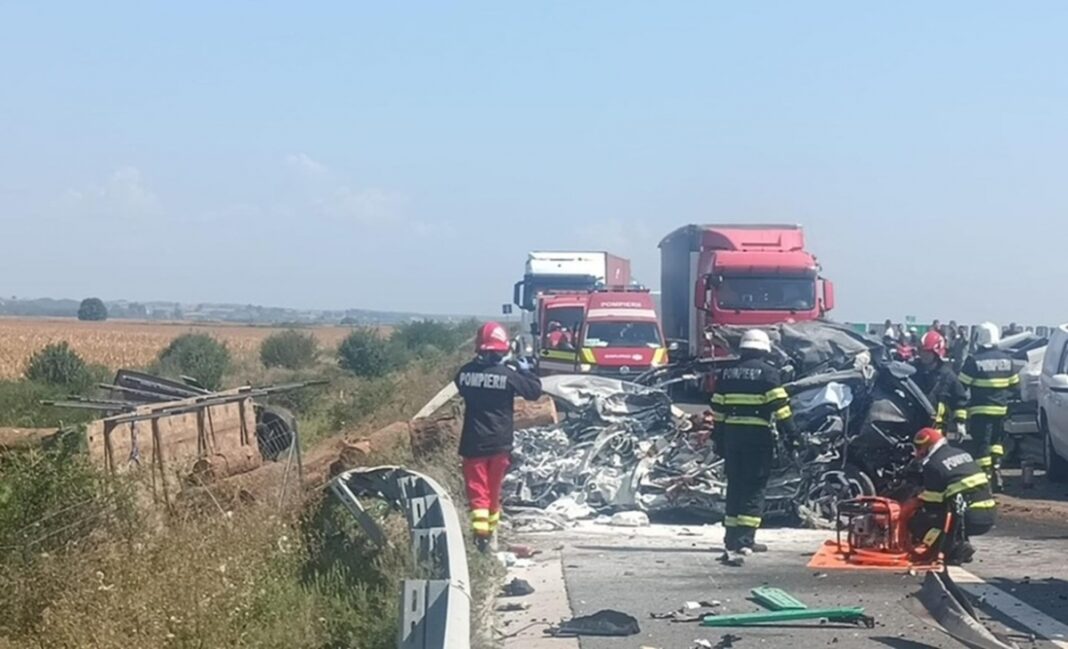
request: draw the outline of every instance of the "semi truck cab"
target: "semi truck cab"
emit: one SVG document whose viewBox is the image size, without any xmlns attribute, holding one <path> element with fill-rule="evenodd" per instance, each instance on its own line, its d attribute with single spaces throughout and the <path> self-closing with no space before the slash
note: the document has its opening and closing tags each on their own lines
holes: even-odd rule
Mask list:
<svg viewBox="0 0 1068 649">
<path fill-rule="evenodd" d="M 662 314 L 667 337 L 681 345 L 691 357 L 706 358 L 721 355 L 726 351 L 715 349 L 706 334 L 717 325 L 764 326 L 823 318 L 834 306 L 834 284 L 820 275 L 821 269 L 816 257 L 806 250 L 803 230 L 797 225 L 734 225 L 688 225 L 671 232 L 661 242 Z"/>
</svg>

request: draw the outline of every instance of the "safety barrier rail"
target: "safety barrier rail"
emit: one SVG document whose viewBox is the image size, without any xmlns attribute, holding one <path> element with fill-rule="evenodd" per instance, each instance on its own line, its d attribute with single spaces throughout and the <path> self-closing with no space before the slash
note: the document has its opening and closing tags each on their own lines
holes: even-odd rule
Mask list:
<svg viewBox="0 0 1068 649">
<path fill-rule="evenodd" d="M 428 579 L 406 579 L 402 584 L 400 626 L 397 646 L 401 649 L 470 649 L 470 608 L 471 594 L 466 551 L 459 515 L 447 491 L 430 477 L 401 467 L 382 466 L 349 470 L 336 477 L 329 487 L 355 518 L 362 529 L 378 546 L 386 543 L 386 536 L 373 518 L 364 511 L 358 497 L 374 497 L 384 499 L 405 512 L 408 521 L 413 555 L 417 566 Z"/>
</svg>

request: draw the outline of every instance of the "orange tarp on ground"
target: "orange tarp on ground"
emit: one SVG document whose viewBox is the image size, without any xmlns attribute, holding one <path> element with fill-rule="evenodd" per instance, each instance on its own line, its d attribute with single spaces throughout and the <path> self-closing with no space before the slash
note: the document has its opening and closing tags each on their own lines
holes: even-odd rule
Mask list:
<svg viewBox="0 0 1068 649">
<path fill-rule="evenodd" d="M 813 556 L 808 565 L 809 569 L 829 570 L 872 570 L 904 573 L 909 571 L 918 572 L 924 572 L 931 571 L 940 572 L 945 568 L 940 561 L 916 563 L 910 562 L 906 556 L 888 553 L 882 554 L 869 551 L 859 551 L 850 558 L 846 558 L 849 547 L 845 542 L 840 545 L 834 540 L 827 540 Z"/>
</svg>

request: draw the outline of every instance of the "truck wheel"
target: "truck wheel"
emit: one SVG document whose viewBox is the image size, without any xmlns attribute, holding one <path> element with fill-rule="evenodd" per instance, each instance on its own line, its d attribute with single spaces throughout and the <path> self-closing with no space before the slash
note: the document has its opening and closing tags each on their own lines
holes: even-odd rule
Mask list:
<svg viewBox="0 0 1068 649">
<path fill-rule="evenodd" d="M 1048 480 L 1059 483 L 1068 481 L 1068 461 L 1059 455 L 1052 444 L 1051 435 L 1045 416 L 1043 414 L 1040 418 L 1040 426 L 1043 438 L 1044 454 L 1043 452 L 1046 469 L 1046 475 Z"/>
</svg>

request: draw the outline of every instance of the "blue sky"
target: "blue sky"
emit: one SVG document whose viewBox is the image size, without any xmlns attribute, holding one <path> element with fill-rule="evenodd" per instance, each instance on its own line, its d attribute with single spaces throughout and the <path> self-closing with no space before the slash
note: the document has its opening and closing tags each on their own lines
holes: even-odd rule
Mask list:
<svg viewBox="0 0 1068 649">
<path fill-rule="evenodd" d="M 637 275 L 657 285 L 659 237 L 688 222 L 798 222 L 806 227 L 810 246 L 838 285 L 838 318 L 929 317 L 1059 322 L 1068 318 L 1059 290 L 1068 278 L 1063 252 L 1068 244 L 1068 5 L 1062 2 L 726 3 L 703 2 L 369 3 L 191 2 L 0 3 L 0 294 L 235 302 L 321 308 L 345 307 L 491 313 L 507 300 L 529 249 L 606 249 L 632 257 Z"/>
</svg>

